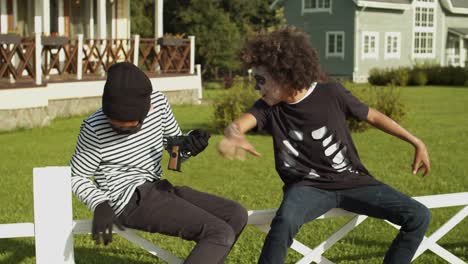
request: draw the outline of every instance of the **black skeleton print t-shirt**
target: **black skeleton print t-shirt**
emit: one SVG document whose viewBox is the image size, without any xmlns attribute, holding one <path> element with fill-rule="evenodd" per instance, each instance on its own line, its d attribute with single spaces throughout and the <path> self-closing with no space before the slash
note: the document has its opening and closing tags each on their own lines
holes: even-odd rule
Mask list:
<svg viewBox="0 0 468 264">
<path fill-rule="evenodd" d="M 276 169 L 284 183 L 286 188 L 295 185 L 308 185 L 323 189 L 344 189 L 368 185 L 377 185 L 382 183 L 373 178 L 361 162 L 346 122 L 346 117 L 352 117 L 358 120 L 366 120 L 369 107 L 360 101 L 341 85 L 337 83 L 314 83 L 309 89 L 307 94 L 301 101 L 291 104 L 282 102 L 271 107 L 262 100 L 258 100 L 249 111 L 257 120 L 257 130 L 264 130 L 271 134 L 273 138 Z"/>
</svg>

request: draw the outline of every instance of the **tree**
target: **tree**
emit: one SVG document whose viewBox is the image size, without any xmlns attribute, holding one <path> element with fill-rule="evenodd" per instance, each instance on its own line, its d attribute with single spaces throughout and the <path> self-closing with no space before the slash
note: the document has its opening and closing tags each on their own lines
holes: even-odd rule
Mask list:
<svg viewBox="0 0 468 264">
<path fill-rule="evenodd" d="M 154 37 L 154 0 L 139 0 L 137 1 L 130 1 L 131 9 L 131 34 L 138 34 L 144 38 L 150 38 Z"/>
<path fill-rule="evenodd" d="M 217 2 L 212 0 L 192 0 L 188 6 L 179 11 L 180 24 L 185 30 L 187 34 L 196 36 L 196 47 L 199 61 L 204 65 L 206 74 L 210 77 L 218 78 L 220 72 L 230 71 L 238 69 L 240 65 L 237 56 L 238 50 L 240 46 L 241 36 L 238 28 L 227 13 L 217 5 Z"/>
</svg>

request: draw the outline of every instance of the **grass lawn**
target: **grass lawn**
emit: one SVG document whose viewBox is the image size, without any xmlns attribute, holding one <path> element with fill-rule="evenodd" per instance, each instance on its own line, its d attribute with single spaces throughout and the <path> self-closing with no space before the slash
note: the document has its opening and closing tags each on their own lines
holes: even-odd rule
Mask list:
<svg viewBox="0 0 468 264">
<path fill-rule="evenodd" d="M 417 88 L 403 88 L 402 95 L 410 111 L 402 125 L 426 142 L 430 152 L 433 173 L 427 179 L 410 175 L 413 150 L 410 145 L 376 130 L 353 135 L 363 162 L 378 179 L 412 196 L 427 195 L 468 191 L 468 159 L 466 155 L 468 148 L 468 89 L 458 88 L 435 87 Z M 32 168 L 42 166 L 67 165 L 74 148 L 79 127 L 84 116 L 65 119 L 56 120 L 48 127 L 4 133 L 0 133 L 1 158 L 0 179 L 0 223 L 33 222 L 32 178 Z M 274 169 L 271 137 L 256 135 L 248 136 L 263 156 L 259 158 L 250 158 L 243 162 L 222 160 L 218 155 L 214 146 L 222 137 L 218 134 L 213 136 L 210 145 L 203 154 L 183 164 L 183 173 L 166 172 L 165 176 L 176 184 L 184 185 L 239 201 L 248 209 L 263 209 L 277 207 L 282 197 L 281 182 Z M 381 263 L 385 252 L 391 241 L 396 234 L 396 230 L 380 220 L 368 219 L 345 238 L 323 255 L 336 263 Z M 75 236 L 75 263 L 164 263 L 116 235 L 111 246 L 95 246 L 89 236 Z M 253 227 L 247 227 L 229 256 L 227 263 L 255 263 L 261 250 L 264 234 Z M 1 239 L 0 244 L 0 263 L 34 263 L 34 239 Z M 174 106 L 173 110 L 183 130 L 201 127 L 212 127 L 212 109 L 210 103 L 202 106 Z M 318 220 L 304 226 L 296 238 L 310 247 L 316 246 L 350 218 Z M 466 219 L 440 241 L 441 246 L 468 262 L 468 219 Z M 144 234 L 144 236 L 181 257 L 187 256 L 194 244 L 180 239 L 156 234 Z M 429 235 L 461 208 L 432 209 L 433 217 L 428 233 Z M 74 197 L 74 219 L 91 219 L 91 213 Z M 425 253 L 414 263 L 446 263 L 434 254 Z M 205 94 L 207 98 L 215 98 L 221 91 L 208 90 Z M 287 263 L 294 263 L 300 256 L 291 252 L 288 256 Z"/>
</svg>

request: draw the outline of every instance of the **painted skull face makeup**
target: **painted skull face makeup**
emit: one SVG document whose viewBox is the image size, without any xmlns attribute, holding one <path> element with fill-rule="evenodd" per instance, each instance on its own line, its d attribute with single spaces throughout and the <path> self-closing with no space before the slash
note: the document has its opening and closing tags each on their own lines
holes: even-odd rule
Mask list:
<svg viewBox="0 0 468 264">
<path fill-rule="evenodd" d="M 268 72 L 264 66 L 257 67 L 253 67 L 254 78 L 256 82 L 255 89 L 259 91 L 262 98 L 268 105 L 272 106 L 282 101 L 284 96 L 283 91 L 280 86 L 272 77 Z"/>
</svg>

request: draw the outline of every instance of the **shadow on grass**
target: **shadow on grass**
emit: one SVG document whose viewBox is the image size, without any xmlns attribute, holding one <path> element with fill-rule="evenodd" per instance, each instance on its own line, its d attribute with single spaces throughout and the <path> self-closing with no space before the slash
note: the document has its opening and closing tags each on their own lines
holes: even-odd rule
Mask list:
<svg viewBox="0 0 468 264">
<path fill-rule="evenodd" d="M 30 258 L 35 256 L 35 251 L 34 242 L 30 239 L 26 240 L 24 239 L 18 240 L 20 239 L 2 239 L 0 242 L 0 252 L 2 253 L 2 257 L 0 259 L 0 264 L 4 264 L 19 263 L 25 259 Z"/>
<path fill-rule="evenodd" d="M 116 249 L 100 247 L 96 246 L 95 248 L 91 248 L 75 247 L 74 251 L 75 261 L 76 264 L 84 263 L 88 264 L 97 263 L 95 264 L 102 263 L 123 264 L 132 263 L 145 264 L 158 263 L 155 256 L 153 261 L 136 260 L 135 258 L 123 256 L 126 253 Z M 20 263 L 32 258 L 35 257 L 35 248 L 33 240 L 13 239 L 2 239 L 0 242 L 0 264 L 7 264 Z M 160 262 L 163 263 L 162 259 Z"/>
<path fill-rule="evenodd" d="M 377 257 L 381 257 L 383 259 L 386 253 L 388 248 L 390 247 L 390 243 L 386 242 L 373 240 L 353 239 L 351 244 L 361 247 L 372 247 L 379 246 L 379 249 L 367 253 L 365 254 L 349 255 L 333 258 L 335 257 L 330 257 L 331 260 L 339 264 L 342 261 L 353 261 L 369 259 Z M 457 242 L 455 243 L 440 243 L 439 245 L 451 252 L 455 255 L 461 259 L 465 261 L 468 259 L 468 242 Z M 463 253 L 454 254 L 456 248 L 464 248 L 467 250 L 463 250 Z M 423 255 L 432 251 L 428 250 L 423 253 Z"/>
</svg>

